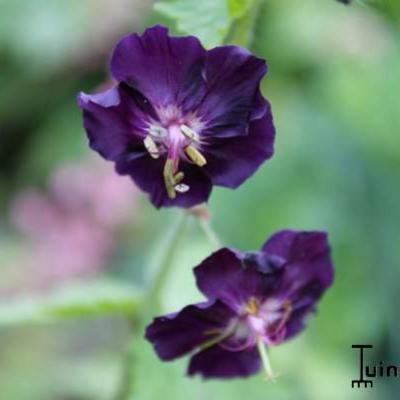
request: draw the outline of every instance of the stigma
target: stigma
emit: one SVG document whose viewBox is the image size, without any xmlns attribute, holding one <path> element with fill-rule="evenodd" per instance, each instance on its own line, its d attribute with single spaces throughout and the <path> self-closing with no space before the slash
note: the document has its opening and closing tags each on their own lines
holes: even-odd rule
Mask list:
<svg viewBox="0 0 400 400">
<path fill-rule="evenodd" d="M 166 191 L 169 198 L 174 199 L 180 194 L 186 193 L 190 190 L 190 186 L 184 182 L 185 174 L 179 170 L 179 164 L 181 159 L 187 162 L 194 164 L 199 167 L 204 167 L 207 163 L 206 159 L 199 149 L 200 139 L 199 134 L 189 126 L 185 124 L 172 123 L 167 129 L 158 123 L 154 123 L 149 126 L 148 133 L 143 142 L 145 148 L 150 156 L 154 159 L 159 159 L 162 155 L 166 154 L 166 159 L 163 170 L 163 178 Z M 200 126 L 197 121 L 196 126 Z"/>
</svg>

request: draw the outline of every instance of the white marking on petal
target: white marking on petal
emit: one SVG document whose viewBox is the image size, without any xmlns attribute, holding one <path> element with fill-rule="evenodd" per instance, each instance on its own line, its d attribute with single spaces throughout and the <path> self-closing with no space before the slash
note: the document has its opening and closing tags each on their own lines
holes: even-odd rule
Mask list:
<svg viewBox="0 0 400 400">
<path fill-rule="evenodd" d="M 190 186 L 183 183 L 181 183 L 177 185 L 173 188 L 179 193 L 185 193 L 189 191 L 190 187 Z"/>
</svg>

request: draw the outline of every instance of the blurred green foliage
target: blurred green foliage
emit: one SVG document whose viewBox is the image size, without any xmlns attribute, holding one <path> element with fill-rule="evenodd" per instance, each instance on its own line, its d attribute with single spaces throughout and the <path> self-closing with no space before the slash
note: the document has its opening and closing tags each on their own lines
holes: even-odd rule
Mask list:
<svg viewBox="0 0 400 400">
<path fill-rule="evenodd" d="M 22 297 L 4 304 L 0 304 L 0 326 L 20 325 L 24 325 L 32 323 L 55 323 L 58 319 L 87 317 L 122 314 L 129 318 L 141 304 L 142 296 L 141 291 L 131 285 L 123 285 L 122 283 L 108 282 L 104 280 L 97 282 L 87 282 L 80 284 L 66 285 L 58 287 L 55 291 L 41 295 Z"/>
<path fill-rule="evenodd" d="M 149 20 L 160 23 L 160 12 L 170 18 L 170 26 L 185 34 L 199 35 L 207 47 L 219 45 L 225 40 L 248 45 L 258 55 L 267 59 L 270 70 L 262 88 L 272 103 L 277 131 L 276 154 L 255 176 L 235 192 L 216 188 L 210 202 L 214 225 L 225 243 L 243 249 L 258 249 L 272 232 L 283 228 L 322 229 L 329 231 L 337 273 L 335 285 L 320 304 L 319 312 L 301 337 L 272 351 L 271 358 L 281 376 L 275 384 L 266 383 L 261 375 L 245 381 L 205 382 L 184 377 L 187 359 L 171 363 L 160 363 L 150 346 L 134 328 L 133 379 L 136 399 L 208 399 L 275 398 L 283 400 L 398 399 L 399 387 L 397 379 L 379 380 L 372 391 L 351 390 L 350 380 L 357 375 L 356 355 L 350 345 L 362 342 L 374 344 L 373 358 L 399 364 L 400 356 L 399 323 L 397 313 L 400 276 L 400 167 L 400 10 L 398 1 L 355 2 L 347 7 L 335 1 L 305 0 L 264 0 L 254 14 L 255 1 L 201 1 L 175 0 L 156 3 L 157 14 L 149 15 Z M 103 9 L 95 2 L 61 1 L 54 3 L 39 1 L 0 1 L 0 61 L 2 90 L 0 94 L 0 202 L 2 209 L 0 226 L 1 272 L 6 277 L 6 267 L 15 259 L 20 239 L 12 231 L 6 210 L 17 192 L 28 185 L 45 186 L 53 170 L 63 161 L 80 159 L 89 153 L 75 100 L 78 90 L 92 91 L 108 77 L 105 70 L 113 40 L 131 30 L 141 30 L 132 16 L 139 5 L 150 12 L 150 4 L 138 1 L 102 2 Z M 60 289 L 51 297 L 6 299 L 0 307 L 0 322 L 13 322 L 13 326 L 0 328 L 0 396 L 12 400 L 111 399 L 118 386 L 125 346 L 130 343 L 131 331 L 124 318 L 103 316 L 103 311 L 137 311 L 135 292 L 127 293 L 132 284 L 143 289 L 145 270 L 169 225 L 176 217 L 176 210 L 155 211 L 142 196 L 139 210 L 135 210 L 136 227 L 125 232 L 114 260 L 105 273 L 113 288 L 92 290 L 83 282 L 67 295 Z M 177 252 L 173 268 L 163 291 L 162 312 L 175 310 L 201 298 L 194 284 L 191 268 L 212 251 L 195 225 L 190 224 Z M 107 15 L 109 7 L 121 7 L 121 14 L 131 12 L 132 22 L 111 21 L 120 29 L 107 34 L 102 48 L 88 40 L 96 35 L 93 13 Z M 38 315 L 51 307 L 57 316 L 53 323 L 38 326 Z M 230 35 L 250 13 L 252 21 Z M 72 320 L 77 314 L 91 317 Z M 14 323 L 25 322 L 21 329 Z"/>
</svg>

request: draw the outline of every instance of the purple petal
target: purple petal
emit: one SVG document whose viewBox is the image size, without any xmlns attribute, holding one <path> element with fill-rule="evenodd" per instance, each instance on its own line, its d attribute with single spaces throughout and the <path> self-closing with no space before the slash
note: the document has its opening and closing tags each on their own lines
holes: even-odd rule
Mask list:
<svg viewBox="0 0 400 400">
<path fill-rule="evenodd" d="M 259 271 L 254 265 L 248 265 L 243 262 L 243 256 L 227 248 L 223 248 L 214 253 L 194 269 L 197 285 L 202 292 L 210 299 L 219 299 L 236 311 L 240 312 L 251 297 L 256 297 L 262 298 L 270 282 L 267 276 Z"/>
<path fill-rule="evenodd" d="M 143 139 L 148 119 L 155 116 L 154 111 L 146 99 L 136 91 L 123 84 L 112 88 L 102 93 L 91 95 L 81 93 L 78 98 L 79 105 L 83 109 L 84 119 L 84 124 L 90 143 L 91 148 L 99 153 L 105 158 L 109 160 L 115 160 L 123 154 L 129 151 L 133 154 L 143 154 L 145 151 L 143 144 Z"/>
<path fill-rule="evenodd" d="M 306 327 L 306 321 L 307 317 L 315 311 L 315 306 L 314 302 L 308 307 L 304 307 L 301 309 L 294 311 L 285 326 L 285 334 L 281 341 L 286 341 L 291 339 L 296 336 L 303 331 Z"/>
<path fill-rule="evenodd" d="M 248 134 L 249 135 L 229 138 L 211 138 L 207 139 L 207 144 L 203 147 L 203 151 L 207 160 L 207 164 L 204 168 L 209 175 L 214 184 L 232 188 L 236 188 L 248 178 L 255 173 L 262 163 L 273 155 L 274 147 L 275 130 L 269 105 L 263 118 L 250 122 Z"/>
<path fill-rule="evenodd" d="M 231 310 L 222 303 L 218 302 L 210 302 L 187 306 L 180 313 L 155 318 L 153 322 L 146 328 L 146 337 L 154 346 L 155 350 L 160 358 L 164 360 L 171 360 L 181 356 L 189 352 L 213 338 L 218 334 L 216 330 L 223 328 L 229 323 L 230 318 L 234 316 Z"/>
<path fill-rule="evenodd" d="M 262 249 L 266 253 L 281 257 L 286 260 L 287 265 L 285 269 L 285 280 L 289 282 L 296 282 L 297 287 L 299 281 L 309 282 L 317 280 L 324 291 L 327 288 L 332 284 L 334 277 L 334 271 L 330 255 L 330 249 L 326 232 L 311 232 L 283 230 L 277 233 L 268 240 Z"/>
<path fill-rule="evenodd" d="M 166 106 L 172 104 L 178 105 L 184 103 L 188 107 L 198 102 L 203 96 L 204 81 L 201 73 L 204 63 L 206 52 L 197 38 L 192 36 L 182 37 L 169 37 L 167 28 L 160 26 L 155 26 L 146 30 L 143 35 L 131 34 L 123 38 L 116 46 L 111 61 L 111 67 L 112 73 L 116 80 L 125 82 L 140 91 L 156 106 Z"/>
<path fill-rule="evenodd" d="M 263 116 L 266 110 L 266 103 L 259 90 L 260 81 L 267 72 L 267 67 L 265 61 L 252 55 L 248 50 L 235 46 L 224 46 L 215 48 L 207 52 L 207 58 L 205 66 L 205 72 L 207 92 L 198 109 L 198 114 L 207 124 L 207 129 L 202 131 L 202 136 L 228 137 L 244 135 L 248 134 L 248 125 L 249 121 Z"/>
<path fill-rule="evenodd" d="M 193 375 L 198 374 L 205 378 L 226 378 L 247 377 L 260 371 L 261 363 L 257 349 L 254 347 L 241 351 L 232 352 L 224 349 L 218 345 L 216 345 L 203 351 L 200 351 L 191 358 L 188 370 L 188 375 Z"/>
<path fill-rule="evenodd" d="M 307 315 L 315 310 L 316 303 L 328 287 L 333 283 L 334 275 L 334 270 L 330 255 L 330 250 L 327 238 L 327 234 L 323 232 L 299 232 L 286 230 L 277 233 L 269 239 L 262 249 L 266 252 L 284 258 L 286 262 L 283 272 L 280 276 L 275 295 L 291 300 L 293 310 L 291 316 L 286 326 L 287 331 L 285 339 L 292 337 L 300 332 L 305 326 L 304 319 Z"/>
<path fill-rule="evenodd" d="M 175 206 L 187 208 L 194 206 L 207 201 L 211 193 L 212 185 L 210 180 L 203 170 L 194 165 L 182 162 L 179 169 L 186 175 L 183 182 L 191 188 L 185 193 L 178 193 L 176 199 L 170 199 L 167 194 L 165 187 L 163 176 L 163 172 L 165 161 L 165 157 L 156 160 L 146 153 L 142 157 L 136 158 L 123 157 L 116 163 L 117 172 L 123 175 L 130 175 L 139 188 L 150 195 L 150 200 L 156 208 Z"/>
</svg>

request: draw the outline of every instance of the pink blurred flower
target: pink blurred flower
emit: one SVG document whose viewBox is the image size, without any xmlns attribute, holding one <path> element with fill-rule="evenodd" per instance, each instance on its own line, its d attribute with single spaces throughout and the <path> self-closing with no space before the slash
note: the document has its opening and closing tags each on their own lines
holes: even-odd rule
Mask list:
<svg viewBox="0 0 400 400">
<path fill-rule="evenodd" d="M 51 184 L 51 189 L 57 202 L 64 208 L 77 211 L 82 210 L 86 211 L 98 224 L 110 227 L 118 226 L 128 217 L 132 210 L 132 206 L 136 203 L 136 192 L 130 179 L 119 179 L 114 170 L 105 163 L 100 162 L 86 166 L 69 165 L 58 170 L 53 177 Z"/>
<path fill-rule="evenodd" d="M 92 276 L 106 267 L 117 245 L 116 237 L 121 227 L 131 220 L 137 206 L 137 193 L 130 180 L 118 176 L 106 163 L 96 162 L 87 162 L 80 164 L 62 166 L 52 176 L 47 194 L 34 188 L 25 190 L 17 196 L 11 210 L 11 219 L 17 229 L 26 237 L 29 254 L 23 271 L 24 281 L 19 286 L 34 289 L 50 287 L 59 282 L 76 278 Z"/>
</svg>

